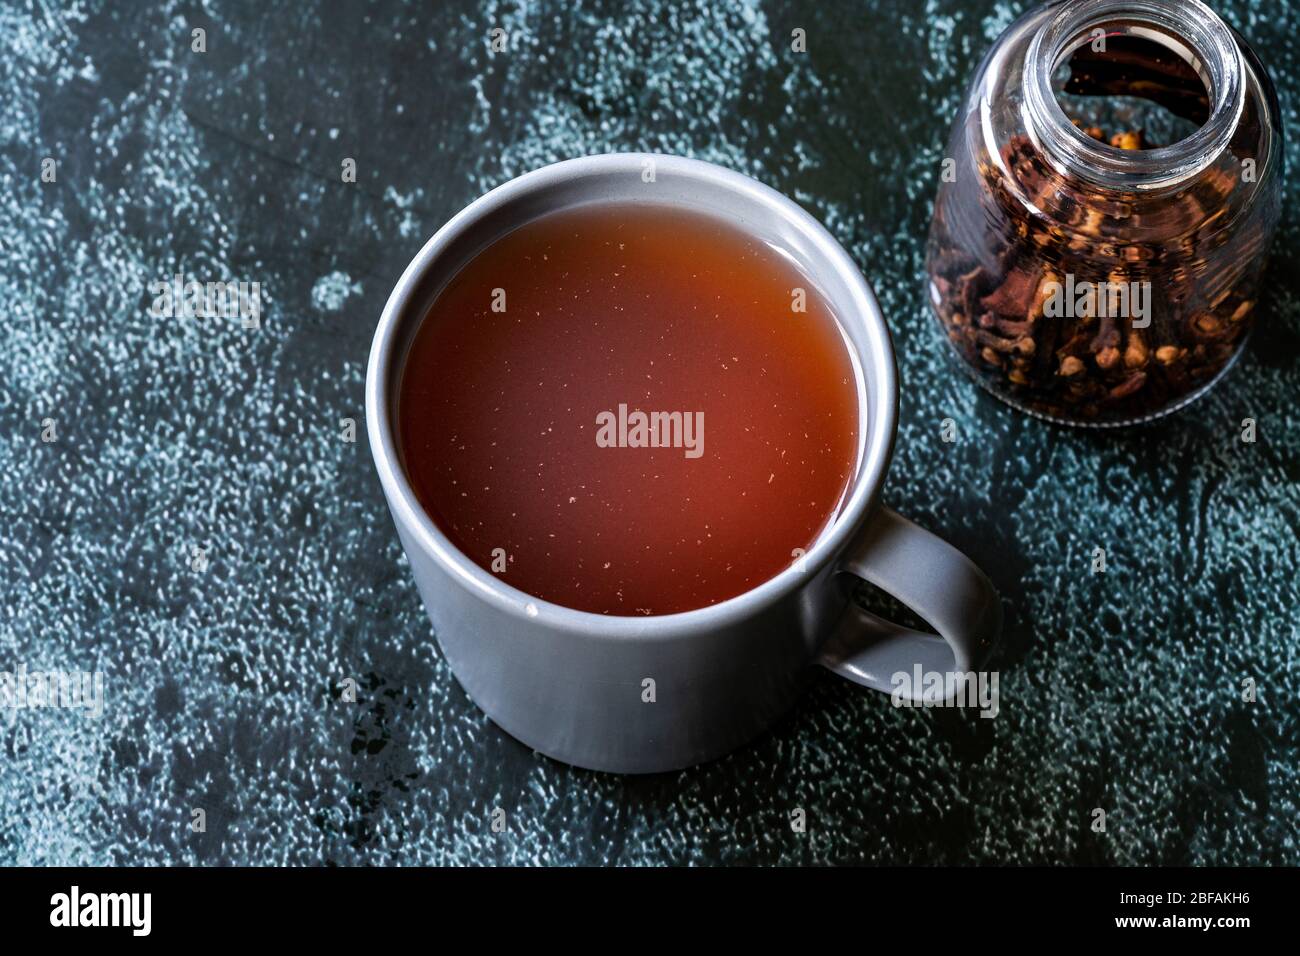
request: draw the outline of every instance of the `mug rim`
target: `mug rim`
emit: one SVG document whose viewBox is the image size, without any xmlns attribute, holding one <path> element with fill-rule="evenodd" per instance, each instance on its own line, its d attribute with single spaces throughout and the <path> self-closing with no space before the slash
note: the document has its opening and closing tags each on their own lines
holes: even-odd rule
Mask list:
<svg viewBox="0 0 1300 956">
<path fill-rule="evenodd" d="M 888 328 L 871 287 L 851 257 L 825 227 L 794 201 L 753 178 L 708 162 L 666 154 L 621 151 L 555 162 L 504 182 L 470 203 L 438 229 L 407 265 L 387 301 L 374 334 L 367 367 L 365 400 L 368 440 L 383 490 L 397 523 L 462 586 L 507 615 L 595 638 L 640 637 L 673 637 L 732 626 L 754 616 L 813 580 L 830 561 L 840 555 L 874 508 L 892 456 L 898 417 L 898 386 L 895 356 Z M 742 194 L 775 212 L 804 236 L 844 283 L 857 308 L 855 317 L 836 317 L 840 323 L 861 322 L 870 348 L 864 351 L 851 338 L 846 344 L 863 364 L 864 390 L 870 406 L 864 418 L 869 428 L 852 491 L 828 530 L 823 530 L 805 556 L 802 571 L 793 564 L 745 592 L 707 607 L 652 616 L 608 615 L 566 607 L 525 592 L 484 570 L 453 544 L 421 506 L 400 463 L 391 411 L 401 333 L 424 276 L 472 223 L 528 193 L 583 177 L 622 172 L 640 176 L 645 160 L 652 160 L 655 169 Z"/>
</svg>

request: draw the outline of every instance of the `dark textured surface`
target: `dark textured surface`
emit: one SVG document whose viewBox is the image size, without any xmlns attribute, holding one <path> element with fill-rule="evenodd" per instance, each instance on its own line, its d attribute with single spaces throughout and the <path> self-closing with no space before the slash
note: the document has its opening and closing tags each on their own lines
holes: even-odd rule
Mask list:
<svg viewBox="0 0 1300 956">
<path fill-rule="evenodd" d="M 107 702 L 100 720 L 61 710 L 0 712 L 0 861 L 24 863 L 875 862 L 1298 863 L 1298 624 L 1300 233 L 1288 214 L 1276 247 L 1258 333 L 1245 359 L 1213 396 L 1164 425 L 1118 436 L 1046 428 L 986 398 L 948 366 L 921 294 L 922 246 L 947 129 L 977 59 L 1022 5 L 958 0 L 786 4 L 512 4 L 207 3 L 156 7 L 90 2 L 71 8 L 9 0 L 0 10 L 0 668 L 104 670 Z M 436 648 L 387 514 L 364 440 L 343 442 L 339 419 L 361 420 L 365 355 L 383 301 L 410 256 L 445 219 L 489 187 L 548 161 L 625 147 L 688 154 L 745 171 L 798 199 L 844 243 L 876 286 L 895 334 L 905 395 L 888 501 L 989 568 L 1007 603 L 999 717 L 904 710 L 827 675 L 771 734 L 721 762 L 663 778 L 625 779 L 580 772 L 536 756 L 492 726 L 458 688 Z M 263 283 L 262 328 L 245 331 L 236 320 L 159 320 L 148 315 L 148 283 L 176 274 Z M 1255 45 L 1280 85 L 1291 134 L 1300 54 L 1296 6 L 1275 0 L 1224 0 L 1218 6 Z M 358 704 L 337 699 L 346 676 L 361 682 Z M 792 28 L 807 29 L 809 54 L 789 52 Z M 1258 419 L 1259 443 L 1239 442 L 1243 418 Z M 1107 549 L 1109 572 L 1090 574 L 1093 548 Z M 507 30 L 509 52 L 489 52 L 492 28 Z M 208 30 L 208 53 L 190 52 L 194 26 Z M 39 181 L 45 156 L 58 159 L 57 183 Z M 1090 831 L 1092 808 L 1107 809 L 1107 833 Z M 344 157 L 357 159 L 357 183 L 339 181 Z M 959 442 L 941 441 L 942 418 L 957 420 Z M 207 833 L 190 831 L 191 809 L 206 809 Z M 807 811 L 808 833 L 790 831 L 792 809 Z M 506 810 L 506 832 L 491 832 L 492 808 Z M 1242 702 L 1244 679 L 1258 682 L 1259 701 Z M 56 420 L 58 441 L 40 441 L 45 418 Z"/>
</svg>

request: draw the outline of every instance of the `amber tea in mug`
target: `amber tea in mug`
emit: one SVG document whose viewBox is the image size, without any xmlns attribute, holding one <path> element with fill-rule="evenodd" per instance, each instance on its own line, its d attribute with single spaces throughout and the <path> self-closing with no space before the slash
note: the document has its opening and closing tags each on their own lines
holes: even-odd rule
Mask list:
<svg viewBox="0 0 1300 956">
<path fill-rule="evenodd" d="M 782 248 L 711 215 L 674 205 L 596 203 L 553 212 L 520 226 L 478 253 L 438 294 L 411 341 L 398 392 L 398 435 L 404 469 L 423 508 L 453 543 L 474 562 L 527 594 L 574 609 L 612 615 L 660 615 L 702 608 L 747 592 L 795 563 L 834 521 L 857 467 L 860 427 L 857 370 L 837 320 L 815 286 Z"/>
</svg>

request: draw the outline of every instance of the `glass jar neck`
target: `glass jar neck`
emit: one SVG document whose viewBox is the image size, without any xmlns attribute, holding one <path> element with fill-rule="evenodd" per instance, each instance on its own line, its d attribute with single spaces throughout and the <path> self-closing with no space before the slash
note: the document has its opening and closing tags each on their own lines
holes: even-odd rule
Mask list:
<svg viewBox="0 0 1300 956">
<path fill-rule="evenodd" d="M 1033 142 L 1063 175 L 1076 177 L 1103 189 L 1127 192 L 1144 192 L 1174 188 L 1195 178 L 1221 156 L 1232 139 L 1245 106 L 1247 85 L 1244 59 L 1231 28 L 1199 0 L 1069 0 L 1033 37 L 1024 66 L 1024 123 Z M 1124 35 L 1158 43 L 1180 56 L 1205 84 L 1209 103 L 1208 120 L 1193 135 L 1171 145 L 1149 150 L 1124 150 L 1098 141 L 1071 123 L 1058 100 L 1053 82 L 1057 69 L 1082 47 Z"/>
</svg>

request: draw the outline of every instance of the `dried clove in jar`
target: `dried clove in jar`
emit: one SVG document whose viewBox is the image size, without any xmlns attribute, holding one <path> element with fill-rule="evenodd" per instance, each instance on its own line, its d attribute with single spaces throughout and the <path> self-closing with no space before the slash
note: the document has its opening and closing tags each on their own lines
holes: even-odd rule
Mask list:
<svg viewBox="0 0 1300 956">
<path fill-rule="evenodd" d="M 1275 93 L 1253 54 L 1219 18 L 1199 3 L 1129 5 L 1119 0 L 1087 0 L 1033 10 L 1010 28 L 987 59 L 952 138 L 953 175 L 939 189 L 927 258 L 931 298 L 947 339 L 968 370 L 992 393 L 1038 416 L 1075 424 L 1116 425 L 1145 420 L 1173 411 L 1203 392 L 1231 365 L 1251 329 L 1267 249 L 1280 213 L 1281 136 Z M 1142 99 L 1175 116 L 1155 123 L 1170 132 L 1184 119 L 1194 132 L 1169 146 L 1156 144 L 1144 126 L 1104 127 L 1105 117 L 1135 118 Z M 1058 95 L 1053 78 L 1057 64 L 1068 64 L 1072 73 Z M 1070 120 L 1060 104 L 1066 97 L 1091 113 Z"/>
</svg>

